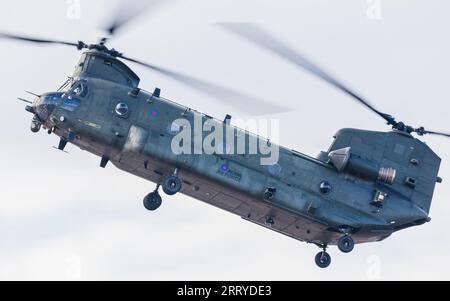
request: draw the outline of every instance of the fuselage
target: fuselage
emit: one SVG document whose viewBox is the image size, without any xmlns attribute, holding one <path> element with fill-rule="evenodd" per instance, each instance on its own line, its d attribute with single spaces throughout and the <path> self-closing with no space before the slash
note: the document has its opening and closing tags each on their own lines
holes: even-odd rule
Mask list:
<svg viewBox="0 0 450 301">
<path fill-rule="evenodd" d="M 43 125 L 54 133 L 82 149 L 108 160 L 120 169 L 158 184 L 176 169 L 183 183 L 182 193 L 237 215 L 245 219 L 302 241 L 323 245 L 335 244 L 344 230 L 351 229 L 353 239 L 358 243 L 383 240 L 397 230 L 428 220 L 428 211 L 410 202 L 403 194 L 391 193 L 389 202 L 385 203 L 382 209 L 373 206 L 370 201 L 378 184 L 340 172 L 327 161 L 310 157 L 301 153 L 279 146 L 278 161 L 267 165 L 261 164 L 261 160 L 266 157 L 263 153 L 249 154 L 249 143 L 245 147 L 246 153 L 240 154 L 221 152 L 206 154 L 192 146 L 192 152 L 187 154 L 174 153 L 172 143 L 180 131 L 179 123 L 174 130 L 174 122 L 181 119 L 193 124 L 200 122 L 202 127 L 207 123 L 221 126 L 233 132 L 233 143 L 237 144 L 240 137 L 247 141 L 254 138 L 261 145 L 272 146 L 270 141 L 227 123 L 140 89 L 136 85 L 119 83 L 111 78 L 103 78 L 92 72 L 80 70 L 88 64 L 84 63 L 75 74 L 72 87 L 62 92 L 50 94 L 51 97 L 60 98 Z M 204 140 L 208 134 L 203 131 L 199 134 L 192 133 L 192 140 Z M 118 104 L 126 104 L 126 111 L 122 116 L 118 110 Z M 264 193 L 269 189 L 274 189 L 274 196 L 268 199 Z M 331 189 L 324 191 L 320 188 L 323 183 L 329 184 Z M 389 191 L 389 184 L 381 185 Z M 231 143 L 229 139 L 221 148 Z M 72 95 L 71 100 L 67 100 L 68 95 Z"/>
</svg>

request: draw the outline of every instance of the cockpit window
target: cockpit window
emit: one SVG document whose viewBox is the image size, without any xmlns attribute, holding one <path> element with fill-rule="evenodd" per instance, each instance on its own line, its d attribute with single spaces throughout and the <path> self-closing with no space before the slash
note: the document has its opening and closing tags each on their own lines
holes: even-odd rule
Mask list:
<svg viewBox="0 0 450 301">
<path fill-rule="evenodd" d="M 71 94 L 74 94 L 82 98 L 87 96 L 88 92 L 88 87 L 86 81 L 81 80 L 74 83 L 71 88 Z"/>
<path fill-rule="evenodd" d="M 80 99 L 74 97 L 70 95 L 66 98 L 65 98 L 61 107 L 63 109 L 73 112 L 79 106 L 81 102 Z"/>
<path fill-rule="evenodd" d="M 81 99 L 85 98 L 89 94 L 87 80 L 81 79 L 77 79 L 69 78 L 58 90 L 58 92 L 46 94 L 42 99 L 42 104 L 47 105 L 54 105 L 68 111 L 73 112 L 79 107 L 81 103 Z"/>
<path fill-rule="evenodd" d="M 60 92 L 56 93 L 52 93 L 44 96 L 42 104 L 47 105 L 51 105 L 60 106 L 60 108 L 73 112 L 80 105 L 81 101 L 76 94 L 72 93 L 64 92 L 66 93 Z"/>
<path fill-rule="evenodd" d="M 49 94 L 44 97 L 44 104 L 58 104 L 58 102 L 60 102 L 63 97 L 64 94 L 62 93 L 52 93 L 54 94 Z"/>
</svg>

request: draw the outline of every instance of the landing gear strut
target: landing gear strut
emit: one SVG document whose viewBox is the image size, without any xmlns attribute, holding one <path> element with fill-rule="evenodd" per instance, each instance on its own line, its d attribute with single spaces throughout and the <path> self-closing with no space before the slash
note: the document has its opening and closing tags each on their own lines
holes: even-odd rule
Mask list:
<svg viewBox="0 0 450 301">
<path fill-rule="evenodd" d="M 331 263 L 331 257 L 326 251 L 327 245 L 320 246 L 323 248 L 323 251 L 318 253 L 315 258 L 315 261 L 318 267 L 323 268 L 328 268 Z"/>
<path fill-rule="evenodd" d="M 344 253 L 349 253 L 353 250 L 354 246 L 354 241 L 350 236 L 346 235 L 345 235 L 340 238 L 339 239 L 337 244 L 340 251 Z"/>
<path fill-rule="evenodd" d="M 168 195 L 174 195 L 180 191 L 182 187 L 182 183 L 179 177 L 178 176 L 178 170 L 177 168 L 173 174 L 166 177 L 163 181 L 162 187 L 164 192 Z"/>
<path fill-rule="evenodd" d="M 160 207 L 162 203 L 162 199 L 158 191 L 161 185 L 164 192 L 168 195 L 173 195 L 179 192 L 182 187 L 182 183 L 178 175 L 179 171 L 177 167 L 174 172 L 174 173 L 168 176 L 163 179 L 162 184 L 158 184 L 155 190 L 146 196 L 143 201 L 144 206 L 147 210 L 154 211 Z"/>
<path fill-rule="evenodd" d="M 158 191 L 160 186 L 161 185 L 157 185 L 156 189 L 152 192 L 150 193 L 144 198 L 143 203 L 145 208 L 150 211 L 154 211 L 158 209 L 160 207 L 162 203 L 162 199 Z"/>
</svg>

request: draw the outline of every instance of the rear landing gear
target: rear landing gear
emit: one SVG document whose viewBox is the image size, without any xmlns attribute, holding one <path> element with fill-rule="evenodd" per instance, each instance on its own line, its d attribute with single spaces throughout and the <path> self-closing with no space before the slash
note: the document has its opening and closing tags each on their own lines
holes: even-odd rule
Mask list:
<svg viewBox="0 0 450 301">
<path fill-rule="evenodd" d="M 164 179 L 163 186 L 163 191 L 168 195 L 174 195 L 180 191 L 182 186 L 181 180 L 176 176 L 172 175 L 170 175 Z"/>
<path fill-rule="evenodd" d="M 161 205 L 162 203 L 162 199 L 158 191 L 159 187 L 159 184 L 154 191 L 150 193 L 144 198 L 143 203 L 145 208 L 150 211 L 154 211 L 158 209 Z"/>
<path fill-rule="evenodd" d="M 318 267 L 323 268 L 328 268 L 331 263 L 331 257 L 326 251 L 327 246 L 326 245 L 322 246 L 323 250 L 316 255 L 315 260 L 316 263 Z"/>
<path fill-rule="evenodd" d="M 166 177 L 163 181 L 162 187 L 164 192 L 168 195 L 174 195 L 180 191 L 182 187 L 182 183 L 179 177 L 178 176 L 178 169 L 176 169 L 173 174 Z"/>
<path fill-rule="evenodd" d="M 339 239 L 337 244 L 340 251 L 344 253 L 350 253 L 354 248 L 354 241 L 350 236 L 346 235 L 344 235 Z"/>
</svg>

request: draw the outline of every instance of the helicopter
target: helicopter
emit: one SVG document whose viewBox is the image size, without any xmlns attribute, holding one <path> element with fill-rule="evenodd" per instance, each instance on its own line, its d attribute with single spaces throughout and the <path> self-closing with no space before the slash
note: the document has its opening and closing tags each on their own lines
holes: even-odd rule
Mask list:
<svg viewBox="0 0 450 301">
<path fill-rule="evenodd" d="M 429 213 L 436 183 L 442 183 L 439 173 L 441 159 L 429 146 L 415 137 L 430 134 L 450 137 L 450 134 L 428 130 L 423 127 L 413 127 L 375 108 L 372 104 L 301 54 L 256 25 L 248 23 L 223 23 L 218 25 L 229 32 L 249 41 L 318 77 L 349 96 L 379 116 L 391 127 L 391 131 L 383 132 L 355 129 L 343 129 L 338 131 L 329 149 L 314 157 L 280 146 L 278 160 L 268 165 L 260 164 L 266 152 L 249 153 L 250 146 L 245 144 L 243 153 L 226 151 L 227 145 L 255 139 L 264 147 L 272 147 L 273 143 L 249 132 L 233 126 L 229 115 L 220 120 L 162 97 L 160 87 L 149 93 L 140 87 L 140 78 L 125 62 L 137 64 L 218 98 L 226 96 L 228 102 L 237 106 L 244 105 L 249 97 L 206 81 L 135 59 L 107 46 L 108 41 L 130 19 L 116 18 L 107 29 L 110 37 L 93 44 L 36 38 L 0 32 L 0 38 L 40 44 L 69 46 L 83 52 L 72 76 L 56 91 L 34 95 L 34 100 L 19 99 L 28 103 L 25 109 L 32 114 L 31 131 L 37 133 L 42 129 L 59 137 L 58 150 L 65 151 L 67 144 L 72 144 L 99 157 L 100 167 L 105 168 L 110 163 L 122 170 L 155 183 L 157 188 L 143 198 L 144 208 L 154 212 L 163 204 L 159 189 L 169 196 L 181 193 L 239 216 L 243 219 L 303 242 L 315 245 L 321 249 L 314 259 L 318 267 L 326 268 L 332 263 L 327 248 L 335 244 L 342 253 L 351 253 L 356 244 L 382 241 L 398 231 L 430 222 Z M 222 141 L 218 151 L 208 154 L 201 152 L 173 152 L 173 141 L 188 125 L 196 122 L 221 127 L 233 134 Z M 274 103 L 258 101 L 258 105 L 251 105 L 254 111 L 261 109 L 279 112 L 286 109 Z M 188 134 L 191 139 L 205 139 L 206 132 Z"/>
</svg>

